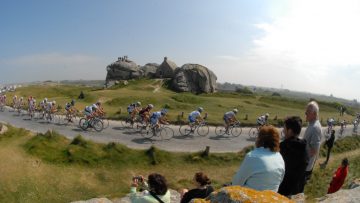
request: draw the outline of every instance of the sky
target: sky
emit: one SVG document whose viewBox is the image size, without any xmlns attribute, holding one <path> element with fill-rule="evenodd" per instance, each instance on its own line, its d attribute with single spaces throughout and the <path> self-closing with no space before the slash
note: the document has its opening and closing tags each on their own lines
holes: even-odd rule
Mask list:
<svg viewBox="0 0 360 203">
<path fill-rule="evenodd" d="M 187 62 L 201 64 L 212 70 L 217 76 L 219 82 L 225 82 L 279 88 L 317 93 L 350 99 L 360 100 L 360 93 L 357 89 L 360 85 L 360 0 L 226 0 L 222 1 L 214 0 L 74 0 L 56 1 L 52 0 L 0 0 L 0 84 L 49 80 L 106 79 L 106 66 L 117 60 L 119 56 L 126 55 L 140 66 L 150 62 L 161 63 L 166 56 L 180 67 Z"/>
</svg>

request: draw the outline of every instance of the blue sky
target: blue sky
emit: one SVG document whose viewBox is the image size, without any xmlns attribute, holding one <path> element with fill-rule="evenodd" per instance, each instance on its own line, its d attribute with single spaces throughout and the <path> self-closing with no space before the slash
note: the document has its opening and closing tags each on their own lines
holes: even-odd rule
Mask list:
<svg viewBox="0 0 360 203">
<path fill-rule="evenodd" d="M 255 0 L 248 1 L 242 0 L 225 1 L 205 0 L 133 0 L 115 1 L 75 0 L 71 1 L 37 0 L 29 1 L 21 0 L 0 0 L 0 84 L 25 81 L 75 79 L 104 79 L 106 75 L 106 66 L 116 60 L 118 56 L 126 55 L 140 65 L 150 62 L 161 63 L 165 55 L 179 66 L 188 63 L 198 63 L 206 66 L 215 72 L 219 81 L 273 87 L 284 87 L 289 89 L 319 93 L 359 100 L 360 96 L 355 87 L 359 86 L 360 66 L 360 31 L 358 24 L 360 20 L 360 9 L 359 2 L 354 0 L 334 1 L 281 0 L 277 1 Z"/>
</svg>

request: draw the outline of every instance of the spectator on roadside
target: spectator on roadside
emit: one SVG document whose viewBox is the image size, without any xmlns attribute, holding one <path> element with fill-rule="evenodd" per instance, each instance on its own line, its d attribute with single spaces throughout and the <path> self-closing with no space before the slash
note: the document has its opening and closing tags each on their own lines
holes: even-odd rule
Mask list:
<svg viewBox="0 0 360 203">
<path fill-rule="evenodd" d="M 342 186 L 345 180 L 348 173 L 348 168 L 349 162 L 347 158 L 344 158 L 341 164 L 337 170 L 334 174 L 327 193 L 329 194 L 334 193 L 339 190 Z"/>
<path fill-rule="evenodd" d="M 182 199 L 181 198 L 181 203 L 187 203 L 191 201 L 192 199 L 197 198 L 206 198 L 210 193 L 214 191 L 213 187 L 210 185 L 211 183 L 210 179 L 203 173 L 202 172 L 198 172 L 197 174 L 196 172 L 193 178 L 193 182 L 196 186 L 196 188 L 190 190 L 184 189 L 181 191 Z"/>
<path fill-rule="evenodd" d="M 298 138 L 301 132 L 302 122 L 301 118 L 297 116 L 287 117 L 284 123 L 285 123 L 283 131 L 285 136 L 285 140 L 280 143 L 280 153 L 284 159 L 285 165 L 285 173 L 284 178 L 279 187 L 278 193 L 288 197 L 302 192 L 301 190 L 304 180 L 305 170 L 308 162 L 306 148 L 306 141 Z"/>
<path fill-rule="evenodd" d="M 305 173 L 305 180 L 303 185 L 302 186 L 301 190 L 303 193 L 305 185 L 306 184 L 308 180 L 310 180 L 313 168 L 318 157 L 319 153 L 322 132 L 321 125 L 318 118 L 319 116 L 319 108 L 318 104 L 314 101 L 312 101 L 307 104 L 305 115 L 306 115 L 306 120 L 309 123 L 307 128 L 304 134 L 304 138 L 306 141 L 306 149 L 309 160 Z"/>
<path fill-rule="evenodd" d="M 283 179 L 285 171 L 285 166 L 284 161 L 279 151 L 280 150 L 279 143 L 280 138 L 278 129 L 272 126 L 265 126 L 261 128 L 255 144 L 256 148 L 248 153 L 246 155 L 239 169 L 235 175 L 232 180 L 232 185 L 238 185 L 243 186 L 257 190 L 272 190 L 277 192 L 280 184 Z"/>
<path fill-rule="evenodd" d="M 166 203 L 170 203 L 170 192 L 168 189 L 167 182 L 164 176 L 161 175 L 156 173 L 155 173 L 148 175 L 148 179 L 147 181 L 142 177 L 144 176 L 139 176 L 133 177 L 131 186 L 131 190 L 130 199 L 132 203 L 157 203 L 161 202 Z M 137 193 L 137 187 L 139 186 L 146 191 L 143 191 L 143 193 Z"/>
<path fill-rule="evenodd" d="M 325 144 L 327 147 L 327 154 L 326 161 L 322 164 L 320 165 L 325 165 L 323 166 L 327 165 L 330 155 L 331 150 L 334 144 L 335 138 L 335 130 L 332 130 L 331 133 L 330 138 L 326 140 Z"/>
</svg>

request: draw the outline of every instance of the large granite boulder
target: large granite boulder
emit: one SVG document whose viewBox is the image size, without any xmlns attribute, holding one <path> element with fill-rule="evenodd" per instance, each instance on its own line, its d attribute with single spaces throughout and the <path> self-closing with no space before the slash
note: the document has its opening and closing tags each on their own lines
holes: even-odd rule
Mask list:
<svg viewBox="0 0 360 203">
<path fill-rule="evenodd" d="M 173 62 L 167 59 L 167 57 L 164 57 L 164 60 L 157 70 L 156 73 L 156 78 L 173 78 L 174 76 L 175 70 L 177 69 L 177 65 Z"/>
<path fill-rule="evenodd" d="M 141 67 L 141 71 L 142 71 L 144 77 L 150 78 L 154 78 L 156 77 L 156 73 L 160 65 L 156 63 L 149 63 L 145 65 L 146 66 Z"/>
<path fill-rule="evenodd" d="M 294 202 L 288 199 L 288 198 L 281 195 L 273 191 L 268 190 L 262 191 L 257 191 L 249 188 L 238 186 L 230 186 L 219 189 L 213 192 L 205 199 L 194 199 L 190 202 L 195 203 L 258 203 L 263 202 L 289 203 Z"/>
<path fill-rule="evenodd" d="M 360 187 L 355 187 L 357 188 L 349 189 L 342 189 L 334 193 L 325 195 L 324 197 L 317 199 L 319 202 L 324 203 L 355 203 L 360 202 Z"/>
<path fill-rule="evenodd" d="M 180 68 L 176 69 L 175 75 L 172 81 L 172 86 L 174 90 L 181 92 L 205 93 L 209 93 L 217 91 L 216 90 L 216 82 L 217 78 L 216 76 L 212 71 L 205 67 L 201 65 L 197 64 L 185 64 Z"/>
<path fill-rule="evenodd" d="M 142 72 L 139 67 L 136 63 L 127 59 L 127 57 L 120 57 L 117 61 L 107 66 L 107 73 L 106 80 L 107 82 L 117 80 L 123 80 L 136 79 L 142 77 Z"/>
</svg>

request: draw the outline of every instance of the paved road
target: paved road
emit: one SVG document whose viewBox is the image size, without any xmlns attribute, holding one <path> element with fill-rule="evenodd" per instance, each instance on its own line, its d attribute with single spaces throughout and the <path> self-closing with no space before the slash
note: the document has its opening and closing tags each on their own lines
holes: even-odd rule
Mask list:
<svg viewBox="0 0 360 203">
<path fill-rule="evenodd" d="M 147 149 L 152 145 L 168 151 L 185 152 L 196 152 L 204 149 L 208 146 L 210 146 L 210 152 L 237 152 L 249 145 L 254 145 L 254 139 L 249 138 L 248 133 L 250 128 L 243 128 L 242 134 L 238 137 L 217 137 L 214 132 L 214 127 L 210 127 L 210 131 L 209 135 L 205 137 L 201 137 L 197 135 L 184 137 L 179 135 L 178 126 L 170 126 L 174 129 L 175 135 L 171 140 L 161 141 L 153 141 L 143 138 L 140 134 L 132 132 L 133 130 L 122 128 L 119 121 L 111 121 L 108 128 L 99 133 L 92 130 L 87 131 L 83 131 L 76 125 L 61 125 L 49 123 L 43 120 L 31 120 L 26 116 L 18 116 L 13 112 L 6 110 L 4 112 L 0 112 L 0 121 L 8 123 L 14 126 L 24 128 L 36 132 L 44 133 L 48 130 L 54 130 L 70 139 L 72 139 L 80 134 L 86 139 L 101 143 L 105 143 L 114 142 L 123 144 L 131 148 L 140 149 Z M 351 134 L 352 126 L 345 129 L 345 134 Z M 306 130 L 303 128 L 302 133 Z"/>
</svg>

